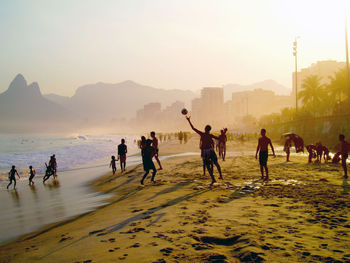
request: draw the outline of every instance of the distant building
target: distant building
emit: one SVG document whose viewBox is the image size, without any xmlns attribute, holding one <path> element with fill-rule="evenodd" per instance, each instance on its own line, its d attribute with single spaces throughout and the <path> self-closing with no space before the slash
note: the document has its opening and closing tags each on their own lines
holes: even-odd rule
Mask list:
<svg viewBox="0 0 350 263">
<path fill-rule="evenodd" d="M 316 75 L 319 76 L 323 85 L 326 85 L 330 83 L 330 79 L 329 77 L 334 75 L 334 73 L 342 69 L 346 66 L 346 62 L 338 62 L 334 60 L 329 60 L 325 61 L 319 61 L 315 63 L 313 63 L 310 67 L 304 68 L 299 71 L 298 70 L 297 79 L 297 84 L 298 90 L 299 92 L 302 88 L 303 83 L 306 78 L 312 75 Z M 293 72 L 292 77 L 292 81 L 293 85 L 292 90 L 293 106 L 295 106 L 295 72 Z M 299 99 L 298 103 L 301 104 L 301 102 Z"/>
<path fill-rule="evenodd" d="M 196 120 L 200 124 L 209 123 L 214 125 L 221 123 L 224 119 L 224 92 L 223 88 L 211 87 L 206 87 L 201 90 L 201 94 L 200 98 L 195 98 L 197 99 L 192 100 L 192 115 Z"/>
<path fill-rule="evenodd" d="M 139 120 L 139 121 L 152 119 L 160 115 L 161 111 L 161 103 L 150 103 L 145 105 L 144 104 L 144 108 L 140 110 L 137 111 L 136 115 L 136 119 Z"/>
<path fill-rule="evenodd" d="M 233 115 L 237 117 L 242 117 L 247 115 L 251 115 L 257 118 L 259 118 L 264 115 L 280 112 L 283 108 L 292 106 L 292 101 L 291 96 L 275 95 L 274 91 L 259 89 L 255 89 L 257 90 L 250 91 L 236 92 L 232 93 L 232 98 L 230 107 Z"/>
</svg>

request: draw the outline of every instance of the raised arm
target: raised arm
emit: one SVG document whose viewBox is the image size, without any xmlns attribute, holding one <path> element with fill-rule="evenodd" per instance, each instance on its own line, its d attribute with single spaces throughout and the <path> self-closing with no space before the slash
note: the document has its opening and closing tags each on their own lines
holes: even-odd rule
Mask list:
<svg viewBox="0 0 350 263">
<path fill-rule="evenodd" d="M 269 143 L 274 157 L 276 157 L 273 145 L 272 144 L 271 140 L 270 139 Z"/>
<path fill-rule="evenodd" d="M 201 135 L 202 133 L 202 132 L 195 128 L 191 122 L 190 119 L 190 117 L 186 117 L 186 118 L 188 121 L 191 127 L 197 134 Z"/>
</svg>

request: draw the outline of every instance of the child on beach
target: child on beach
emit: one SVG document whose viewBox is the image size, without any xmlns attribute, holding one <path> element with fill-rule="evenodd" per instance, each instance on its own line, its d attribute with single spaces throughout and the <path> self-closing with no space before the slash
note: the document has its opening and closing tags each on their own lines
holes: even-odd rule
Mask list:
<svg viewBox="0 0 350 263">
<path fill-rule="evenodd" d="M 126 159 L 127 147 L 125 143 L 125 139 L 121 139 L 121 144 L 118 145 L 118 158 L 120 161 L 121 172 L 125 171 L 126 163 Z"/>
<path fill-rule="evenodd" d="M 20 177 L 16 169 L 15 170 L 15 166 L 13 165 L 9 173 L 7 174 L 9 174 L 9 178 L 10 182 L 7 186 L 7 190 L 12 183 L 13 180 L 14 182 L 14 190 L 16 187 L 16 180 L 15 175 L 16 173 L 19 179 Z"/>
<path fill-rule="evenodd" d="M 153 130 L 150 134 L 152 139 L 152 145 L 155 150 L 155 154 L 154 156 L 159 166 L 159 170 L 162 170 L 163 169 L 160 161 L 158 157 L 159 151 L 158 143 L 158 139 L 156 138 L 155 133 Z"/>
<path fill-rule="evenodd" d="M 45 176 L 43 178 L 43 183 L 49 179 L 51 175 L 54 175 L 54 170 L 52 166 L 51 165 L 47 165 L 45 162 L 46 168 Z"/>
<path fill-rule="evenodd" d="M 348 178 L 347 172 L 347 168 L 346 161 L 348 157 L 349 145 L 350 144 L 346 141 L 345 140 L 345 136 L 342 134 L 339 135 L 339 139 L 341 146 L 340 144 L 341 161 L 344 172 L 344 178 Z"/>
<path fill-rule="evenodd" d="M 262 178 L 264 180 L 268 181 L 269 178 L 268 173 L 267 163 L 268 157 L 268 145 L 270 145 L 274 157 L 276 157 L 273 146 L 271 141 L 266 135 L 266 131 L 265 129 L 261 129 L 261 136 L 258 140 L 258 144 L 255 157 L 257 160 L 257 156 L 259 152 L 259 161 Z M 265 168 L 266 177 L 264 177 L 264 170 Z"/>
<path fill-rule="evenodd" d="M 113 176 L 115 174 L 116 170 L 116 161 L 115 156 L 111 156 L 111 160 L 109 168 L 110 167 L 112 167 Z"/>
<path fill-rule="evenodd" d="M 202 132 L 195 128 L 192 124 L 190 120 L 190 117 L 186 117 L 191 127 L 196 133 L 200 135 L 201 144 L 201 149 L 203 157 L 202 157 L 204 162 L 211 177 L 212 181 L 210 185 L 211 186 L 216 182 L 215 177 L 214 179 L 212 164 L 214 164 L 217 168 L 219 172 L 219 179 L 223 179 L 220 166 L 217 159 L 217 156 L 214 150 L 214 143 L 213 139 L 220 140 L 217 136 L 210 134 L 211 129 L 211 125 L 206 125 L 205 130 L 205 132 Z"/>
<path fill-rule="evenodd" d="M 157 171 L 153 162 L 152 159 L 156 152 L 154 148 L 151 144 L 152 144 L 152 140 L 148 139 L 146 142 L 145 148 L 142 151 L 142 156 L 144 169 L 145 173 L 141 181 L 141 185 L 143 185 L 145 179 L 149 173 L 150 170 L 153 170 L 152 175 L 151 182 L 155 183 L 154 178 L 155 176 Z"/>
<path fill-rule="evenodd" d="M 34 185 L 33 179 L 36 174 L 35 170 L 31 167 L 33 166 L 29 166 L 30 171 L 29 172 L 30 177 L 29 178 L 29 185 Z"/>
</svg>

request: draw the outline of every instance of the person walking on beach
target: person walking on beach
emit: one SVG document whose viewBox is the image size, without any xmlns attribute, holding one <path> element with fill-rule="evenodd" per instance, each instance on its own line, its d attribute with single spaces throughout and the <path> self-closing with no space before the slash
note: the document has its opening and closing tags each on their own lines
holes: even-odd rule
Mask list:
<svg viewBox="0 0 350 263">
<path fill-rule="evenodd" d="M 203 158 L 208 171 L 211 177 L 212 181 L 210 185 L 211 187 L 216 181 L 213 172 L 212 163 L 216 166 L 219 172 L 219 179 L 223 179 L 220 166 L 217 159 L 217 156 L 214 150 L 214 143 L 213 139 L 219 140 L 217 139 L 220 139 L 216 136 L 212 134 L 210 134 L 211 129 L 211 125 L 206 125 L 205 128 L 205 132 L 200 131 L 194 127 L 190 120 L 190 117 L 186 116 L 186 118 L 188 121 L 191 127 L 196 133 L 200 135 L 200 136 L 202 151 Z"/>
<path fill-rule="evenodd" d="M 345 136 L 342 134 L 340 134 L 339 137 L 340 145 L 341 161 L 344 172 L 344 177 L 345 179 L 348 178 L 347 172 L 347 168 L 346 161 L 348 157 L 349 145 L 350 144 L 346 141 L 345 140 Z"/>
<path fill-rule="evenodd" d="M 16 169 L 15 170 L 15 166 L 13 165 L 9 173 L 7 174 L 9 174 L 9 178 L 10 182 L 7 186 L 7 190 L 12 183 L 13 180 L 14 182 L 14 190 L 16 187 L 16 179 L 15 177 L 16 173 L 19 179 L 20 177 Z"/>
<path fill-rule="evenodd" d="M 151 182 L 155 183 L 154 179 L 157 171 L 154 164 L 152 160 L 153 156 L 155 156 L 156 152 L 153 146 L 152 145 L 153 141 L 151 139 L 147 139 L 146 142 L 145 148 L 142 150 L 143 164 L 144 169 L 145 173 L 141 181 L 141 185 L 144 185 L 144 181 L 147 176 L 148 175 L 150 170 L 153 170 L 151 180 Z"/>
<path fill-rule="evenodd" d="M 266 131 L 265 129 L 261 129 L 261 136 L 258 140 L 258 144 L 255 156 L 256 160 L 259 152 L 259 161 L 262 178 L 263 180 L 268 181 L 269 178 L 268 173 L 267 163 L 268 157 L 268 146 L 270 145 L 274 157 L 276 157 L 272 143 L 270 139 L 266 135 Z M 264 168 L 265 170 L 266 175 L 264 178 Z"/>
<path fill-rule="evenodd" d="M 49 166 L 52 168 L 53 172 L 53 175 L 55 179 L 57 176 L 57 163 L 56 158 L 54 153 L 50 158 L 49 162 Z"/>
<path fill-rule="evenodd" d="M 110 165 L 109 167 L 113 167 L 112 168 L 113 175 L 115 175 L 116 169 L 117 171 L 116 166 L 116 161 L 115 156 L 111 156 L 111 160 Z"/>
<path fill-rule="evenodd" d="M 221 160 L 225 161 L 226 152 L 226 148 L 227 136 L 226 137 L 227 128 L 224 129 L 220 131 L 221 133 L 219 137 L 219 156 L 223 159 Z"/>
<path fill-rule="evenodd" d="M 121 144 L 118 145 L 118 158 L 120 161 L 121 172 L 125 171 L 126 165 L 126 159 L 127 147 L 125 143 L 125 139 L 121 139 Z"/>
<path fill-rule="evenodd" d="M 154 156 L 159 166 L 159 170 L 162 170 L 163 169 L 158 155 L 159 155 L 158 139 L 156 138 L 155 133 L 153 130 L 150 134 L 152 139 L 152 145 L 155 150 L 155 154 Z"/>
<path fill-rule="evenodd" d="M 284 146 L 284 150 L 286 153 L 286 162 L 290 162 L 290 158 L 289 160 L 290 154 L 290 149 L 292 146 L 292 139 L 289 137 L 286 141 Z"/>
<path fill-rule="evenodd" d="M 29 181 L 29 185 L 34 185 L 33 179 L 36 174 L 36 173 L 32 166 L 29 166 L 29 176 L 30 174 Z"/>
</svg>

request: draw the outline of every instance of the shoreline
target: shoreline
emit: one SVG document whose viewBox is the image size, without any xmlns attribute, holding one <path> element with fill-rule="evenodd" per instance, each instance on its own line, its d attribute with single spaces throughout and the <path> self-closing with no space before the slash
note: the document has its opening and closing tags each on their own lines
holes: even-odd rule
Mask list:
<svg viewBox="0 0 350 263">
<path fill-rule="evenodd" d="M 242 155 L 244 147 L 237 147 L 222 165 L 224 180 L 213 187 L 209 188 L 209 176 L 203 177 L 200 157 L 196 156 L 179 157 L 166 160 L 164 164 L 166 170 L 161 171 L 156 176 L 157 183 L 153 185 L 148 180 L 145 187 L 139 187 L 139 180 L 143 173 L 141 164 L 129 169 L 124 175 L 113 176 L 109 173 L 92 182 L 93 189 L 105 193 L 118 193 L 109 199 L 110 203 L 90 212 L 48 226 L 19 238 L 15 241 L 0 247 L 0 260 L 6 262 L 32 262 L 40 260 L 54 262 L 120 262 L 213 262 L 217 259 L 221 262 L 258 261 L 277 261 L 282 262 L 301 261 L 316 262 L 325 261 L 332 262 L 350 260 L 350 216 L 349 188 L 344 180 L 340 178 L 341 167 L 336 165 L 307 164 L 307 158 L 294 155 L 291 163 L 285 163 L 283 154 L 269 160 L 270 175 L 271 181 L 265 184 L 260 181 L 259 168 L 255 159 L 250 155 Z M 198 147 L 196 142 L 191 142 L 190 148 Z M 77 251 L 84 251 L 84 255 L 78 255 Z"/>
</svg>

